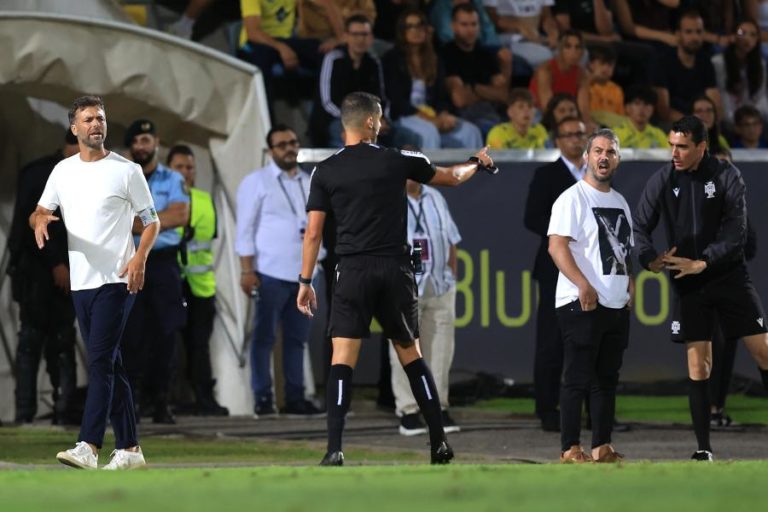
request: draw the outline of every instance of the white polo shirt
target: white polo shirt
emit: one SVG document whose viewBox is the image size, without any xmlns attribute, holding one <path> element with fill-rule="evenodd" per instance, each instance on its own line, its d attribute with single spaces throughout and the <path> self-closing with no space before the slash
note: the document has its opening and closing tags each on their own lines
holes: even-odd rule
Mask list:
<svg viewBox="0 0 768 512">
<path fill-rule="evenodd" d="M 131 230 L 136 213 L 153 206 L 153 200 L 140 166 L 111 151 L 106 157 L 94 162 L 85 162 L 81 160 L 79 153 L 59 162 L 51 173 L 39 202 L 40 206 L 50 210 L 60 207 L 67 227 L 71 290 L 94 289 L 109 283 L 127 283 L 127 277 L 119 277 L 120 272 L 135 253 Z"/>
</svg>

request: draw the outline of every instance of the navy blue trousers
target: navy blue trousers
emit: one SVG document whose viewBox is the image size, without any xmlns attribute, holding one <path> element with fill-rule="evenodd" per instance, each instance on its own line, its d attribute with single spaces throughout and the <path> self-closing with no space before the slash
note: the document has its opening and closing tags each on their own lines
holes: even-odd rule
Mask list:
<svg viewBox="0 0 768 512">
<path fill-rule="evenodd" d="M 122 361 L 121 342 L 128 317 L 136 296 L 129 294 L 125 284 L 105 284 L 97 289 L 73 291 L 72 295 L 76 313 L 87 352 L 88 390 L 79 438 L 101 449 L 108 419 L 112 425 L 116 440 L 115 445 L 118 450 L 136 446 L 138 440 L 131 387 Z"/>
</svg>

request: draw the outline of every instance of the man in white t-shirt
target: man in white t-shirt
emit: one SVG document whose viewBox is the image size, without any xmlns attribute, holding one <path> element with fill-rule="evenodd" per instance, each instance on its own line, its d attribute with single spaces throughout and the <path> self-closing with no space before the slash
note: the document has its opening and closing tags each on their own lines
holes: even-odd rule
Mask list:
<svg viewBox="0 0 768 512">
<path fill-rule="evenodd" d="M 610 186 L 620 160 L 619 141 L 613 131 L 602 128 L 589 137 L 586 148 L 587 170 L 583 179 L 563 192 L 553 205 L 548 231 L 550 254 L 559 270 L 555 301 L 555 305 L 564 343 L 564 371 L 560 402 L 561 418 L 561 463 L 617 462 L 623 459 L 610 445 L 615 407 L 615 394 L 624 350 L 628 345 L 629 323 L 629 309 L 634 291 L 629 254 L 633 242 L 631 213 L 624 197 Z M 584 453 L 580 443 L 581 413 L 584 397 L 589 390 L 592 424 L 592 454 Z"/>
<path fill-rule="evenodd" d="M 42 250 L 48 238 L 47 224 L 60 220 L 52 214 L 59 207 L 66 223 L 72 297 L 87 353 L 88 371 L 88 390 L 79 438 L 75 447 L 57 454 L 57 459 L 64 464 L 81 469 L 95 469 L 108 420 L 114 429 L 116 447 L 111 460 L 103 469 L 126 469 L 146 464 L 138 442 L 131 387 L 122 362 L 121 342 L 126 322 L 137 292 L 143 288 L 146 258 L 159 233 L 159 223 L 150 192 L 139 166 L 104 148 L 107 126 L 103 101 L 97 96 L 85 96 L 75 100 L 69 112 L 71 131 L 78 139 L 79 153 L 63 160 L 53 169 L 36 209 L 29 219 L 38 245 Z M 134 246 L 131 231 L 134 215 L 139 216 L 144 227 L 138 247 Z"/>
</svg>

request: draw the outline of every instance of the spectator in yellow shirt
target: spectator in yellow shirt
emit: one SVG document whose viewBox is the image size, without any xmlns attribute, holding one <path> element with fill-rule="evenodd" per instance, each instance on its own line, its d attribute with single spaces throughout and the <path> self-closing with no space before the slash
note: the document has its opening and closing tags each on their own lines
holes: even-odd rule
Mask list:
<svg viewBox="0 0 768 512">
<path fill-rule="evenodd" d="M 612 126 L 617 124 L 617 116 L 624 116 L 624 94 L 622 88 L 612 80 L 616 62 L 616 52 L 611 46 L 597 45 L 590 49 L 588 69 L 590 73 L 590 111 L 597 122 L 603 125 Z"/>
<path fill-rule="evenodd" d="M 523 88 L 515 88 L 510 91 L 507 114 L 511 122 L 497 124 L 488 133 L 486 144 L 493 149 L 537 149 L 544 148 L 548 137 L 546 129 L 540 124 L 533 124 L 534 110 L 532 93 L 527 89 Z"/>
<path fill-rule="evenodd" d="M 635 85 L 627 89 L 625 96 L 624 107 L 627 118 L 623 123 L 614 129 L 620 140 L 623 147 L 642 149 L 661 148 L 669 148 L 666 132 L 650 124 L 657 100 L 657 93 L 648 85 Z"/>
</svg>

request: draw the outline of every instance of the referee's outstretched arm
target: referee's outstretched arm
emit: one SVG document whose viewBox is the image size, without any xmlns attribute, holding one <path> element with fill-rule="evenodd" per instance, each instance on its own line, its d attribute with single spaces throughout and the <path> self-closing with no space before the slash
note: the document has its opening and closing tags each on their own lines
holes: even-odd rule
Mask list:
<svg viewBox="0 0 768 512">
<path fill-rule="evenodd" d="M 456 186 L 466 181 L 473 176 L 478 169 L 482 166 L 486 168 L 491 168 L 494 166 L 493 161 L 487 153 L 488 147 L 486 146 L 471 157 L 469 161 L 451 166 L 447 167 L 435 166 L 436 172 L 434 176 L 428 183 L 432 185 L 447 186 Z"/>
</svg>

